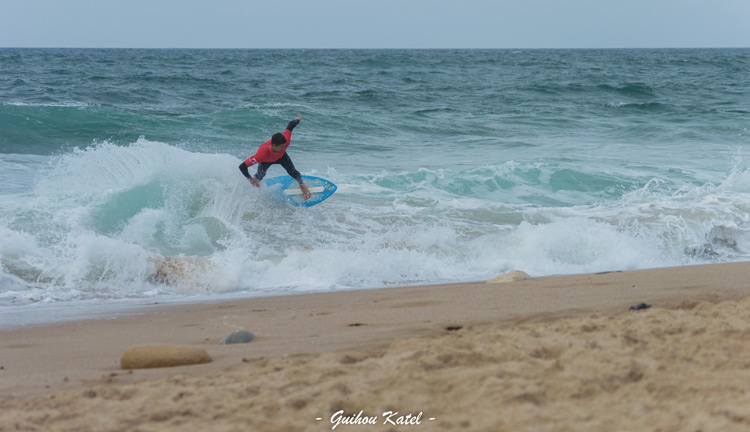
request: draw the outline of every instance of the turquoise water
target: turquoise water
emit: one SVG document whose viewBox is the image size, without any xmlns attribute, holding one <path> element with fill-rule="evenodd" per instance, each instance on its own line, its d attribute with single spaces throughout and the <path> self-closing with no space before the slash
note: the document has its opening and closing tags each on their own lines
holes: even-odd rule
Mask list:
<svg viewBox="0 0 750 432">
<path fill-rule="evenodd" d="M 46 302 L 274 294 L 482 280 L 515 269 L 537 276 L 747 260 L 750 256 L 750 164 L 745 153 L 750 141 L 750 50 L 148 50 L 0 49 L 0 304 L 9 307 Z M 269 200 L 242 177 L 236 165 L 299 113 L 304 117 L 294 133 L 290 155 L 301 173 L 328 178 L 340 187 L 324 204 L 309 208 L 288 207 Z M 183 257 L 199 265 L 168 284 L 153 276 L 164 257 Z M 268 176 L 285 174 L 277 165 Z"/>
</svg>

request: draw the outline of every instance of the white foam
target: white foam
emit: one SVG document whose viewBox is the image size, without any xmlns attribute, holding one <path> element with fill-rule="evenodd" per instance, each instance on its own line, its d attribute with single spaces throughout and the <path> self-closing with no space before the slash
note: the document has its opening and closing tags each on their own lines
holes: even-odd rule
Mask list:
<svg viewBox="0 0 750 432">
<path fill-rule="evenodd" d="M 563 202 L 573 195 L 543 189 L 560 166 L 507 162 L 464 170 L 432 169 L 370 175 L 349 175 L 330 168 L 324 175 L 339 185 L 339 191 L 323 205 L 306 209 L 292 208 L 267 200 L 238 173 L 239 159 L 231 155 L 197 153 L 143 138 L 126 147 L 104 142 L 56 158 L 47 175 L 36 183 L 29 194 L 0 200 L 0 303 L 16 303 L 202 295 L 236 292 L 253 294 L 361 288 L 487 279 L 517 268 L 534 276 L 633 269 L 750 258 L 750 175 L 739 156 L 724 179 L 700 184 L 665 181 L 658 177 L 613 201 L 599 202 L 589 196 L 578 205 L 537 205 L 523 197 Z M 206 264 L 200 272 L 190 272 L 169 286 L 153 278 L 163 257 L 199 259 Z M 634 177 L 623 169 L 618 176 Z"/>
<path fill-rule="evenodd" d="M 59 107 L 68 108 L 72 107 L 74 108 L 87 107 L 92 105 L 89 103 L 71 101 L 67 102 L 52 102 L 34 103 L 24 102 L 12 101 L 10 102 L 6 102 L 3 104 L 11 106 L 48 107 Z"/>
</svg>

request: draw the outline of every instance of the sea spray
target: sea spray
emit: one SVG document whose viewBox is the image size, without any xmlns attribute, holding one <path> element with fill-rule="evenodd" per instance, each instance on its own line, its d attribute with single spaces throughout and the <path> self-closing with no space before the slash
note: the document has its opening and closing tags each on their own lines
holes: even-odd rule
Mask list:
<svg viewBox="0 0 750 432">
<path fill-rule="evenodd" d="M 14 78 L 0 93 L 0 304 L 112 302 L 127 299 L 203 298 L 219 295 L 260 295 L 485 280 L 515 269 L 537 276 L 747 260 L 750 255 L 750 168 L 742 150 L 748 146 L 746 93 L 748 50 L 533 50 L 285 51 L 263 50 L 1 50 L 0 71 Z M 326 203 L 306 209 L 290 208 L 268 199 L 241 176 L 236 166 L 298 113 L 304 115 L 288 152 L 299 171 L 331 180 L 340 188 Z M 286 175 L 280 167 L 271 167 L 268 176 Z"/>
<path fill-rule="evenodd" d="M 147 292 L 173 293 L 270 290 L 283 291 L 320 290 L 482 279 L 517 268 L 536 275 L 628 269 L 707 262 L 748 255 L 747 196 L 734 190 L 745 189 L 746 171 L 736 166 L 719 185 L 682 186 L 676 190 L 655 179 L 607 204 L 597 203 L 595 190 L 590 204 L 549 206 L 502 202 L 482 178 L 510 185 L 507 189 L 525 188 L 512 169 L 499 179 L 496 169 L 443 170 L 435 174 L 419 168 L 414 174 L 384 172 L 347 178 L 332 170 L 329 175 L 342 183 L 341 193 L 329 204 L 304 210 L 278 205 L 247 185 L 232 169 L 237 160 L 229 155 L 195 153 L 142 138 L 128 147 L 100 144 L 62 156 L 24 199 L 22 208 L 3 215 L 3 272 L 8 284 L 4 295 L 23 297 L 24 284 L 30 301 L 143 295 Z M 170 286 L 154 286 L 154 260 L 169 256 L 201 257 L 212 262 L 211 275 L 184 279 Z M 565 202 L 556 190 L 550 190 L 543 200 L 540 186 L 537 201 Z M 543 163 L 533 168 L 542 173 L 550 168 Z M 466 188 L 451 187 L 460 182 L 474 186 Z"/>
</svg>

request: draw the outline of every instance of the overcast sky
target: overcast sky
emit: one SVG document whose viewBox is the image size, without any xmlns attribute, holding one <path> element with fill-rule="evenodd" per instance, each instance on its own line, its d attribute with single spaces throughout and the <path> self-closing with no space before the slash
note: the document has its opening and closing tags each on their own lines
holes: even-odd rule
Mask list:
<svg viewBox="0 0 750 432">
<path fill-rule="evenodd" d="M 0 47 L 229 48 L 611 48 L 656 47 L 750 47 L 750 0 L 202 0 L 0 0 Z"/>
</svg>

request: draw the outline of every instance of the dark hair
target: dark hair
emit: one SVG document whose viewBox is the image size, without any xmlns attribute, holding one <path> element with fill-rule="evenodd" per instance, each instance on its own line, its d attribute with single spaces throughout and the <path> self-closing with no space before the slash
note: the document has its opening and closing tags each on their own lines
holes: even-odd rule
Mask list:
<svg viewBox="0 0 750 432">
<path fill-rule="evenodd" d="M 273 145 L 286 144 L 287 140 L 286 139 L 282 133 L 275 133 L 272 137 L 271 141 Z"/>
</svg>

